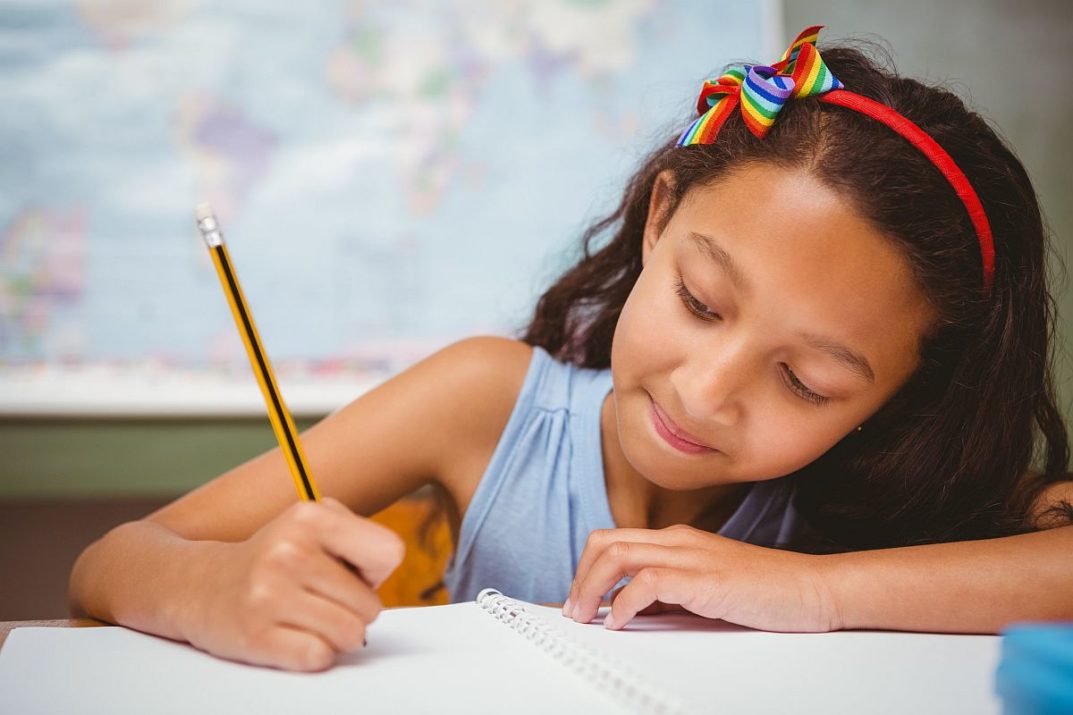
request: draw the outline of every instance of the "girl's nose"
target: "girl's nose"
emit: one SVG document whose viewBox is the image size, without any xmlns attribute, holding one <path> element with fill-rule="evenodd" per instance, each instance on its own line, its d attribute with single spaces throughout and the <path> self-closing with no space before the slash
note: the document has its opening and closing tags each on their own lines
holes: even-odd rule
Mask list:
<svg viewBox="0 0 1073 715">
<path fill-rule="evenodd" d="M 750 372 L 743 350 L 724 344 L 718 353 L 701 354 L 691 358 L 679 365 L 672 374 L 671 380 L 685 413 L 682 417 L 687 418 L 694 427 L 713 425 L 727 427 L 734 426 L 741 418 L 745 392 L 748 385 Z"/>
</svg>

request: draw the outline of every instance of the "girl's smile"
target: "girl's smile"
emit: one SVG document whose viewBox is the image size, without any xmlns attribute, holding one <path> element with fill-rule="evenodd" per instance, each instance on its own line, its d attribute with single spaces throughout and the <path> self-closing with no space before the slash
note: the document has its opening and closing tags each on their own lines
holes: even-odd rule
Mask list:
<svg viewBox="0 0 1073 715">
<path fill-rule="evenodd" d="M 682 452 L 689 454 L 700 454 L 717 451 L 712 447 L 702 444 L 699 439 L 686 432 L 670 419 L 653 399 L 652 404 L 652 412 L 653 424 L 658 434 L 666 440 L 669 445 Z"/>
</svg>

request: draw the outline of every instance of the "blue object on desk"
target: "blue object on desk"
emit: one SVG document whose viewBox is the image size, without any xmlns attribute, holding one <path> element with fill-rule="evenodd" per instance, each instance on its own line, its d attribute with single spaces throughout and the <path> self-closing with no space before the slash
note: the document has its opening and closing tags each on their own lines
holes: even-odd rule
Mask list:
<svg viewBox="0 0 1073 715">
<path fill-rule="evenodd" d="M 1053 715 L 1073 713 L 1073 623 L 1038 623 L 1012 626 L 1002 632 L 1001 660 L 996 672 L 995 690 L 1003 702 L 1003 712 L 1007 715 Z"/>
</svg>

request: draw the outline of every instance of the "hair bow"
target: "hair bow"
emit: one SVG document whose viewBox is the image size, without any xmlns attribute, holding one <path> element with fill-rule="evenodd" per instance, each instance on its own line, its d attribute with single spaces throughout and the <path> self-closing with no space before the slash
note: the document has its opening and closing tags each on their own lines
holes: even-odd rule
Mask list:
<svg viewBox="0 0 1073 715">
<path fill-rule="evenodd" d="M 812 26 L 802 31 L 779 60 L 771 66 L 745 65 L 731 68 L 714 81 L 705 81 L 698 99 L 697 109 L 700 115 L 681 136 L 676 145 L 709 144 L 713 142 L 722 124 L 739 104 L 746 125 L 756 137 L 763 138 L 773 124 L 780 109 L 790 97 L 798 98 L 821 94 L 845 87 L 827 68 L 814 44 L 822 26 Z"/>
</svg>

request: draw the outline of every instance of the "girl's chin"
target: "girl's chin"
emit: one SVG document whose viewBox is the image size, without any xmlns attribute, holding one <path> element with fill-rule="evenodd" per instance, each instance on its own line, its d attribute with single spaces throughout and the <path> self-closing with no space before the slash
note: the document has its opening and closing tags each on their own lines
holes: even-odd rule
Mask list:
<svg viewBox="0 0 1073 715">
<path fill-rule="evenodd" d="M 716 469 L 708 468 L 697 469 L 695 464 L 692 469 L 683 469 L 683 462 L 672 457 L 668 458 L 668 452 L 658 444 L 652 444 L 653 450 L 647 450 L 644 455 L 625 454 L 626 459 L 645 480 L 655 486 L 665 490 L 680 492 L 693 491 L 732 483 L 737 480 L 729 480 Z M 682 455 L 688 459 L 690 455 Z"/>
</svg>

